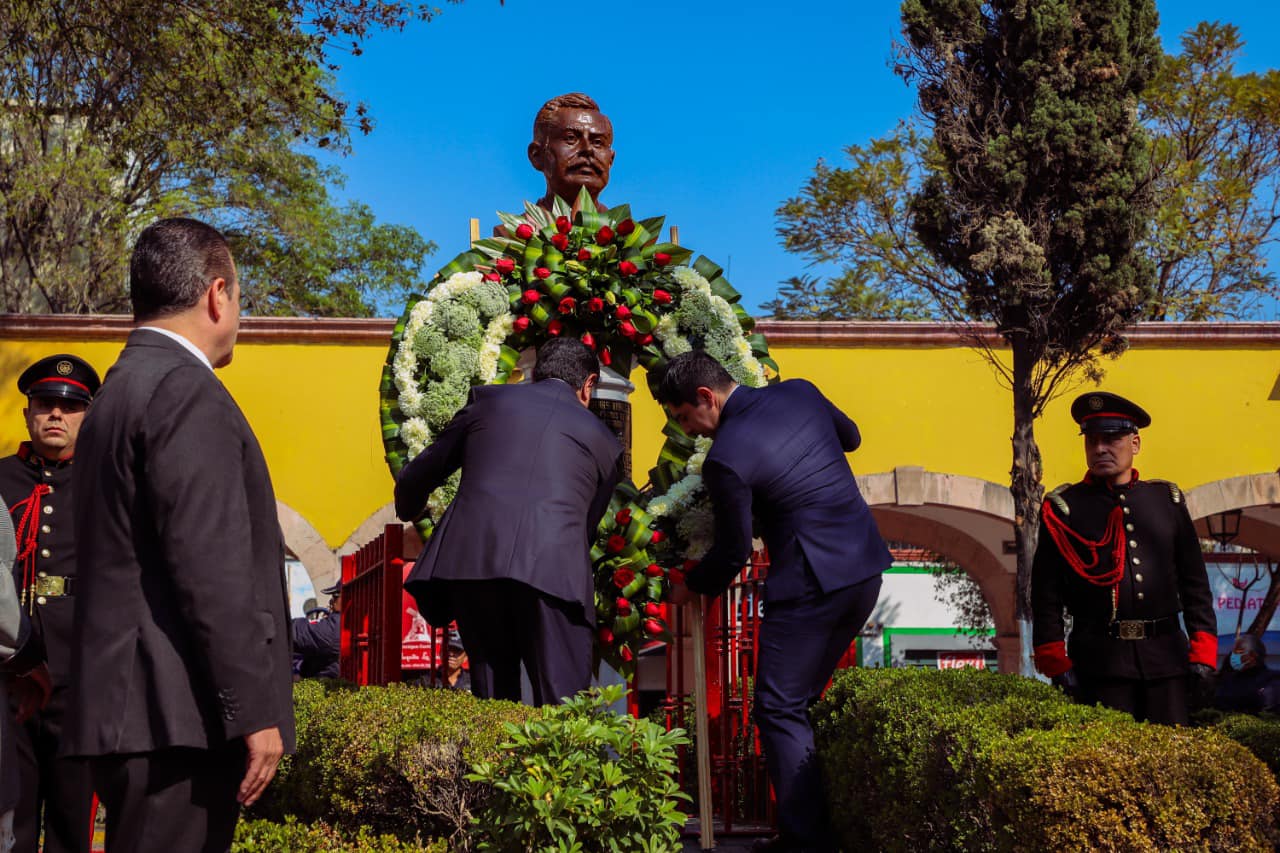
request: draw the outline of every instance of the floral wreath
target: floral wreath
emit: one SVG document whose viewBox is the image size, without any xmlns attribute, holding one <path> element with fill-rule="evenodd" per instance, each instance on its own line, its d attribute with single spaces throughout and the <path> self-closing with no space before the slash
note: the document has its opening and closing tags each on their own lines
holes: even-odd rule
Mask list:
<svg viewBox="0 0 1280 853">
<path fill-rule="evenodd" d="M 524 216 L 500 213 L 504 234 L 479 241 L 436 273 L 425 295 L 412 295 L 394 331 L 380 389 L 380 416 L 387 461 L 394 474 L 423 449 L 466 403 L 472 385 L 506 383 L 517 376 L 520 353 L 555 336 L 575 336 L 597 353 L 602 363 L 628 373 L 633 359 L 646 368 L 651 391 L 667 359 L 699 347 L 715 357 L 738 383 L 756 388 L 778 379 L 778 367 L 720 268 L 702 256 L 689 266 L 690 250 L 657 240 L 664 218 L 633 220 L 628 204 L 598 213 L 585 190 L 578 195 L 577 213 L 558 197 L 551 211 L 526 203 Z M 598 655 L 629 679 L 634 672 L 636 654 L 648 643 L 671 640 L 663 601 L 690 562 L 702 558 L 713 542 L 712 513 L 700 473 L 711 439 L 689 438 L 670 418 L 663 432 L 667 437 L 643 491 L 626 481 L 618 486 L 591 550 L 595 582 Z M 425 541 L 456 493 L 461 472 L 457 472 L 428 499 L 427 514 L 416 524 Z"/>
</svg>

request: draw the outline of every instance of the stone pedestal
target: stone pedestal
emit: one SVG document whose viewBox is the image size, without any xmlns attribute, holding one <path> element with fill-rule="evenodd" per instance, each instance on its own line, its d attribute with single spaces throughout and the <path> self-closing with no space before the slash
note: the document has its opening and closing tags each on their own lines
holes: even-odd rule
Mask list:
<svg viewBox="0 0 1280 853">
<path fill-rule="evenodd" d="M 628 396 L 636 389 L 626 376 L 602 365 L 600 379 L 593 393 L 590 408 L 618 438 L 624 448 L 624 477 L 632 479 L 631 451 L 632 447 L 631 434 L 631 408 Z"/>
</svg>

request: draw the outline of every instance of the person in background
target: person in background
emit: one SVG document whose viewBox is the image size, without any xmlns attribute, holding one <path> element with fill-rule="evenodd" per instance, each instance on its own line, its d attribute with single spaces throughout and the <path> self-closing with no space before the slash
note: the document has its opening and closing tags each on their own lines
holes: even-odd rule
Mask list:
<svg viewBox="0 0 1280 853">
<path fill-rule="evenodd" d="M 19 546 L 13 574 L 36 641 L 43 646 L 46 663 L 25 676 L 9 676 L 9 695 L 19 725 L 13 730 L 22 792 L 14 816 L 15 849 L 21 853 L 37 853 L 42 833 L 44 853 L 88 853 L 94 817 L 93 784 L 85 764 L 59 757 L 68 713 L 71 651 L 77 578 L 77 532 L 71 510 L 75 488 L 73 473 L 80 429 L 100 382 L 97 372 L 85 359 L 66 353 L 42 358 L 27 367 L 18 378 L 17 388 L 27 399 L 24 415 L 28 437 L 13 455 L 0 459 L 0 497 L 7 503 Z"/>
<path fill-rule="evenodd" d="M 1266 667 L 1267 648 L 1260 638 L 1251 634 L 1243 634 L 1237 638 L 1226 663 L 1220 671 L 1219 682 L 1214 704 L 1216 708 L 1226 711 L 1252 713 L 1280 711 L 1280 676 Z"/>
<path fill-rule="evenodd" d="M 340 579 L 336 584 L 321 591 L 330 597 L 328 606 L 329 614 L 315 621 L 302 617 L 292 620 L 293 650 L 297 675 L 301 678 L 340 678 L 341 625 L 340 604 L 342 584 Z"/>
</svg>

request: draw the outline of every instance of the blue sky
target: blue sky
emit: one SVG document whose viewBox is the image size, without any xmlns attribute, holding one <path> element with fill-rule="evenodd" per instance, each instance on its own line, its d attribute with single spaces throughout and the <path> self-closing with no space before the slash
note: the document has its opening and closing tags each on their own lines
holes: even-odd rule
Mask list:
<svg viewBox="0 0 1280 853">
<path fill-rule="evenodd" d="M 806 272 L 804 261 L 783 251 L 776 235 L 775 208 L 801 188 L 819 158 L 840 163 L 844 146 L 887 133 L 914 109 L 913 92 L 890 71 L 891 47 L 899 28 L 897 2 L 828 0 L 791 4 L 750 0 L 650 0 L 644 3 L 561 0 L 471 0 L 447 6 L 436 20 L 373 36 L 360 57 L 345 57 L 337 86 L 350 101 L 367 103 L 377 124 L 372 135 L 353 138 L 353 154 L 336 162 L 348 177 L 340 195 L 369 203 L 380 221 L 411 225 L 440 246 L 423 273 L 427 275 L 467 248 L 468 218 L 478 216 L 487 235 L 499 210 L 514 211 L 541 195 L 544 183 L 525 158 L 534 115 L 546 98 L 579 90 L 594 96 L 614 124 L 616 159 L 604 202 L 630 203 L 637 216 L 663 215 L 680 228 L 682 244 L 724 266 L 751 312 L 773 296 L 781 280 Z M 1213 4 L 1162 0 L 1160 33 L 1167 50 L 1176 51 L 1180 34 L 1206 16 L 1237 24 L 1246 42 L 1242 71 L 1280 67 L 1280 10 L 1257 0 L 1221 0 Z M 1259 319 L 1280 319 L 1274 302 Z"/>
</svg>

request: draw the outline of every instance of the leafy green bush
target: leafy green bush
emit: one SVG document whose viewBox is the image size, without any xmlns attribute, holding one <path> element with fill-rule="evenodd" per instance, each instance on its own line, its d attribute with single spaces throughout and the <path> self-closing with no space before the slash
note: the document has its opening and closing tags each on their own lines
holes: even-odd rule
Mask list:
<svg viewBox="0 0 1280 853">
<path fill-rule="evenodd" d="M 841 672 L 813 714 L 818 746 L 826 777 L 833 821 L 847 849 L 916 850 L 1266 849 L 1275 832 L 1274 810 L 1280 793 L 1267 771 L 1244 750 L 1209 732 L 1136 724 L 1125 713 L 1073 705 L 1055 689 L 1034 680 L 969 670 L 945 672 L 858 669 Z M 1156 848 L 1139 838 L 1159 839 Z"/>
<path fill-rule="evenodd" d="M 386 835 L 378 836 L 361 827 L 354 835 L 340 833 L 325 823 L 301 824 L 289 816 L 283 824 L 262 820 L 247 820 L 239 822 L 231 851 L 237 853 L 350 853 L 444 853 L 448 845 L 442 840 L 425 847 Z"/>
<path fill-rule="evenodd" d="M 486 785 L 464 778 L 474 762 L 496 759 L 506 723 L 519 723 L 537 714 L 536 710 L 511 703 L 480 700 L 464 692 L 399 686 L 358 688 L 345 682 L 305 680 L 295 686 L 295 716 L 298 733 L 297 754 L 284 758 L 278 776 L 252 814 L 279 822 L 292 815 L 304 824 L 323 822 L 344 833 L 364 827 L 409 841 L 420 839 L 454 839 L 463 846 L 473 811 L 490 792 Z"/>
<path fill-rule="evenodd" d="M 542 716 L 507 728 L 502 760 L 479 762 L 469 780 L 491 786 L 495 792 L 476 821 L 475 838 L 483 850 L 516 851 L 555 849 L 567 851 L 679 851 L 679 829 L 685 819 L 677 805 L 688 798 L 680 792 L 675 780 L 676 747 L 689 741 L 682 730 L 667 731 L 652 722 L 619 715 L 608 708 L 622 697 L 622 688 L 616 685 L 583 693 L 563 705 L 544 708 Z"/>
<path fill-rule="evenodd" d="M 1234 713 L 1225 716 L 1214 725 L 1215 730 L 1248 748 L 1255 756 L 1267 765 L 1275 776 L 1280 780 L 1280 717 L 1272 714 L 1253 715 L 1240 713 Z"/>
</svg>

